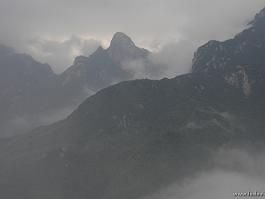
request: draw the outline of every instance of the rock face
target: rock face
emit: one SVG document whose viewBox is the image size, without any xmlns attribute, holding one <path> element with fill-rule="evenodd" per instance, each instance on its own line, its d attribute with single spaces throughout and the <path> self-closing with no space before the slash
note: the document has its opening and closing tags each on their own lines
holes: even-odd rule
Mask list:
<svg viewBox="0 0 265 199">
<path fill-rule="evenodd" d="M 199 48 L 194 59 L 193 73 L 176 77 L 172 79 L 127 81 L 104 89 L 91 96 L 83 103 L 66 119 L 49 126 L 39 128 L 26 135 L 11 139 L 3 140 L 0 146 L 0 195 L 6 199 L 26 198 L 31 199 L 70 199 L 74 198 L 83 199 L 89 198 L 110 199 L 138 199 L 149 195 L 173 183 L 179 183 L 188 177 L 198 173 L 215 167 L 214 157 L 219 149 L 231 146 L 255 151 L 255 146 L 259 149 L 264 145 L 265 111 L 265 79 L 263 73 L 263 43 L 265 35 L 259 21 L 254 25 L 231 40 L 224 42 L 213 41 Z M 111 60 L 108 50 L 100 49 L 92 56 L 102 53 Z M 75 62 L 89 62 L 86 58 L 81 57 Z M 116 51 L 110 55 L 120 60 L 125 56 L 116 56 Z M 262 14 L 258 14 L 256 20 L 260 21 Z M 129 42 L 133 46 L 126 38 L 125 43 Z"/>
<path fill-rule="evenodd" d="M 223 42 L 215 41 L 210 41 L 206 44 L 198 49 L 194 56 L 193 63 L 193 72 L 218 72 L 216 73 L 229 71 L 228 72 L 236 66 L 246 66 L 251 67 L 256 70 L 263 70 L 264 68 L 265 59 L 262 55 L 264 51 L 265 47 L 265 40 L 264 36 L 265 28 L 265 18 L 263 14 L 261 14 L 265 11 L 261 11 L 261 13 L 257 14 L 254 20 L 250 23 L 250 27 L 245 30 L 233 38 Z"/>
<path fill-rule="evenodd" d="M 249 27 L 245 30 L 237 35 L 232 39 L 223 42 L 215 41 L 211 41 L 199 48 L 195 54 L 193 61 L 193 72 L 210 75 L 224 80 L 233 87 L 240 87 L 245 96 L 248 97 L 253 90 L 257 89 L 264 80 L 265 74 L 265 59 L 264 55 L 265 47 L 265 21 L 264 8 L 260 13 L 256 15 L 253 21 L 249 23 Z"/>
<path fill-rule="evenodd" d="M 256 15 L 253 21 L 249 23 L 249 27 L 245 30 L 233 38 L 223 42 L 215 41 L 210 41 L 206 44 L 198 49 L 194 56 L 193 63 L 193 73 L 202 73 L 215 76 L 219 78 L 229 80 L 231 84 L 232 79 L 237 79 L 239 84 L 245 85 L 244 92 L 249 93 L 251 85 L 260 80 L 264 79 L 265 71 L 265 59 L 264 55 L 265 47 L 265 21 L 264 8 L 260 13 Z M 238 77 L 243 75 L 245 77 Z"/>
</svg>

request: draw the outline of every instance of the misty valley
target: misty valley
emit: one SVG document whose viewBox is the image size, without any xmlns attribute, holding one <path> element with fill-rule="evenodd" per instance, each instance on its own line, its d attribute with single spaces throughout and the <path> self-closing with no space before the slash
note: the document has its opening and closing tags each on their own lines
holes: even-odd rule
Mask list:
<svg viewBox="0 0 265 199">
<path fill-rule="evenodd" d="M 138 46 L 129 36 L 121 32 L 115 33 L 107 46 L 100 46 L 88 56 L 77 55 L 70 67 L 60 73 L 55 73 L 51 66 L 35 60 L 31 55 L 25 54 L 5 45 L 0 46 L 0 198 L 7 199 L 201 199 L 250 198 L 249 193 L 265 193 L 265 175 L 265 12 L 265 7 L 246 24 L 244 29 L 233 37 L 223 41 L 211 40 L 200 46 L 194 54 L 190 71 L 173 77 L 168 77 L 169 63 L 157 59 L 159 53 Z"/>
</svg>

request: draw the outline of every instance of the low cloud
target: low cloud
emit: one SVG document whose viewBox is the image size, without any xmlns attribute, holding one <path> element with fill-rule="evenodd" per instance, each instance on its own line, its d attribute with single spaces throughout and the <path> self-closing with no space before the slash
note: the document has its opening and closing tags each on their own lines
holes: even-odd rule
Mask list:
<svg viewBox="0 0 265 199">
<path fill-rule="evenodd" d="M 154 79 L 161 79 L 165 77 L 171 78 L 181 74 L 185 74 L 191 72 L 192 59 L 194 52 L 194 48 L 195 50 L 194 44 L 186 40 L 176 41 L 172 40 L 162 45 L 154 52 L 149 56 L 147 60 L 143 59 L 134 60 L 132 61 L 122 63 L 122 68 L 132 73 L 135 79 L 141 79 L 145 78 Z"/>
<path fill-rule="evenodd" d="M 44 113 L 32 115 L 23 114 L 25 115 L 18 115 L 2 124 L 0 124 L 0 133 L 1 131 L 0 137 L 8 137 L 13 136 L 18 134 L 22 134 L 34 129 L 40 126 L 44 126 L 49 125 L 56 122 L 64 119 L 71 114 L 73 110 L 75 110 L 77 106 L 70 106 L 59 110 L 47 112 L 48 113 Z"/>
<path fill-rule="evenodd" d="M 64 71 L 73 61 L 76 56 L 83 55 L 88 56 L 94 52 L 100 45 L 99 41 L 92 39 L 84 39 L 80 37 L 74 36 L 70 38 L 62 40 L 53 40 L 49 39 L 37 38 L 31 40 L 29 46 L 24 50 L 38 60 L 42 62 L 46 62 L 50 64 L 57 73 Z"/>
<path fill-rule="evenodd" d="M 164 65 L 163 75 L 170 78 L 179 75 L 187 73 L 191 71 L 192 59 L 194 53 L 195 45 L 195 44 L 187 40 L 182 40 L 178 41 L 172 41 L 168 42 L 161 47 L 160 48 L 160 49 L 151 56 L 149 58 L 154 65 L 157 65 L 163 67 Z"/>
<path fill-rule="evenodd" d="M 265 151 L 254 151 L 250 152 L 243 149 L 222 149 L 215 155 L 215 167 L 211 170 L 202 172 L 193 177 L 188 178 L 182 183 L 177 182 L 162 190 L 150 196 L 145 197 L 142 199 L 195 199 L 213 199 L 236 198 L 233 193 L 246 193 L 250 192 L 253 193 L 257 192 L 260 193 L 265 192 L 264 186 L 265 182 L 265 173 L 264 169 L 265 163 L 264 159 L 265 155 Z"/>
<path fill-rule="evenodd" d="M 220 170 L 214 170 L 207 173 L 202 173 L 195 178 L 188 181 L 183 184 L 185 185 L 177 185 L 179 184 L 172 185 L 166 189 L 156 194 L 149 197 L 143 198 L 146 199 L 195 199 L 193 198 L 200 199 L 213 199 L 235 198 L 233 193 L 252 192 L 264 192 L 264 186 L 265 179 L 263 178 L 250 176 L 243 173 L 236 172 L 232 172 Z"/>
</svg>

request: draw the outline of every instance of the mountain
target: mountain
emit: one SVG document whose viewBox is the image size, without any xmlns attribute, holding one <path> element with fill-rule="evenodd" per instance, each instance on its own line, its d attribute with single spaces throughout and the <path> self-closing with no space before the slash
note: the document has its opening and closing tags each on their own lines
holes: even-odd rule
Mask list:
<svg viewBox="0 0 265 199">
<path fill-rule="evenodd" d="M 0 137 L 7 136 L 28 131 L 38 126 L 50 124 L 65 118 L 69 114 L 86 98 L 103 88 L 123 80 L 135 79 L 134 64 L 140 64 L 147 67 L 151 66 L 148 60 L 149 52 L 144 49 L 138 48 L 130 38 L 123 33 L 118 32 L 114 35 L 112 40 L 108 49 L 104 49 L 100 47 L 90 57 L 80 56 L 75 59 L 74 64 L 61 74 L 58 75 L 54 73 L 49 65 L 40 63 L 36 61 L 29 55 L 16 53 L 14 49 L 4 46 L 0 46 L 0 109 L 2 110 L 0 114 Z"/>
<path fill-rule="evenodd" d="M 88 57 L 80 56 L 76 58 L 73 65 L 64 72 L 61 76 L 61 80 L 63 83 L 64 87 L 67 87 L 69 92 L 74 91 L 81 93 L 92 93 L 115 83 L 125 80 L 134 79 L 134 74 L 135 68 L 131 68 L 127 67 L 130 63 L 135 62 L 140 62 L 144 65 L 148 66 L 148 55 L 151 53 L 145 49 L 142 49 L 136 46 L 132 40 L 126 34 L 119 32 L 115 33 L 111 41 L 109 48 L 105 49 L 101 47 L 98 48 L 95 53 Z"/>
<path fill-rule="evenodd" d="M 265 19 L 262 11 L 255 18 L 251 26 L 231 40 L 222 42 L 212 41 L 199 48 L 195 55 L 192 73 L 171 79 L 126 81 L 101 90 L 81 104 L 68 118 L 49 126 L 39 128 L 28 134 L 4 140 L 0 146 L 0 192 L 2 197 L 8 199 L 26 198 L 55 199 L 89 198 L 108 199 L 134 199 L 143 198 L 174 183 L 185 184 L 184 180 L 201 172 L 215 168 L 216 164 L 215 159 L 220 149 L 227 148 L 243 149 L 256 152 L 264 149 L 265 83 L 265 78 L 262 74 L 264 64 L 262 50 L 265 35 L 264 29 L 260 25 Z M 227 170 L 232 170 L 241 166 L 236 163 L 234 167 L 226 167 Z M 125 56 L 113 56 L 120 59 Z"/>
<path fill-rule="evenodd" d="M 26 198 L 107 198 L 112 199 L 129 198 L 139 198 L 188 175 L 208 165 L 208 159 L 210 155 L 210 149 L 221 145 L 239 133 L 233 131 L 237 127 L 225 116 L 233 113 L 226 114 L 225 106 L 221 100 L 217 101 L 214 97 L 210 98 L 206 97 L 214 94 L 218 95 L 217 100 L 222 93 L 211 92 L 217 87 L 206 87 L 209 83 L 202 79 L 189 75 L 170 80 L 166 79 L 160 81 L 140 80 L 129 82 L 125 82 L 101 91 L 87 100 L 66 120 L 48 127 L 41 128 L 27 135 L 12 140 L 2 145 L 0 156 L 1 165 L 0 170 L 3 197 L 15 199 L 22 196 Z M 234 92 L 227 87 L 227 95 L 221 97 L 231 100 L 230 93 Z M 15 180 L 17 176 L 21 176 L 19 180 Z M 195 87 L 201 85 L 200 89 Z"/>
<path fill-rule="evenodd" d="M 58 101 L 56 101 L 58 92 L 60 89 L 60 84 L 58 76 L 54 74 L 50 66 L 46 64 L 42 64 L 36 61 L 30 55 L 16 53 L 13 49 L 2 45 L 0 48 L 0 107 L 1 111 L 0 116 L 0 122 L 1 136 L 8 132 L 15 130 L 16 126 L 23 122 L 23 119 L 29 115 L 45 112 L 48 108 L 50 110 L 58 105 Z M 52 102 L 50 96 L 54 96 Z M 23 128 L 19 130 L 23 132 Z"/>
<path fill-rule="evenodd" d="M 120 64 L 127 61 L 131 61 L 139 59 L 146 58 L 150 53 L 148 50 L 144 49 L 138 48 L 132 40 L 128 36 L 123 33 L 119 32 L 115 33 L 112 39 L 109 47 L 107 50 L 107 52 L 109 56 L 115 63 L 120 63 Z"/>
<path fill-rule="evenodd" d="M 265 10 L 263 10 L 258 14 L 256 15 L 253 21 L 249 23 L 249 27 L 245 30 L 233 38 L 223 42 L 215 41 L 210 41 L 206 44 L 198 49 L 194 56 L 193 63 L 193 72 L 217 74 L 215 75 L 220 76 L 224 76 L 233 72 L 237 72 L 239 70 L 245 70 L 250 77 L 250 78 L 259 79 L 264 77 L 264 71 L 265 57 L 263 56 L 265 48 L 265 38 L 263 34 L 265 31 L 265 18 L 264 16 Z"/>
</svg>

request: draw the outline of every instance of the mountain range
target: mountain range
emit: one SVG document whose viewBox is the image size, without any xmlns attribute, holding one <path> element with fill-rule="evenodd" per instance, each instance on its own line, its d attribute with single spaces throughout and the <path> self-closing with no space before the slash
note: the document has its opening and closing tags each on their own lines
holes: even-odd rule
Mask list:
<svg viewBox="0 0 265 199">
<path fill-rule="evenodd" d="M 246 150 L 257 151 L 264 148 L 265 88 L 265 61 L 264 57 L 265 47 L 265 8 L 254 19 L 245 30 L 231 39 L 223 42 L 211 41 L 199 48 L 195 54 L 191 73 L 170 79 L 165 78 L 161 80 L 141 80 L 125 81 L 103 89 L 85 100 L 76 110 L 65 119 L 51 125 L 38 128 L 29 133 L 11 138 L 2 139 L 0 147 L 0 192 L 2 197 L 6 199 L 48 199 L 70 199 L 74 198 L 83 199 L 89 198 L 108 199 L 140 199 L 168 186 L 173 183 L 182 183 L 187 177 L 215 167 L 214 158 L 220 148 L 242 148 Z M 90 80 L 86 79 L 86 66 L 95 66 L 100 63 L 121 63 L 125 59 L 135 59 L 133 55 L 137 55 L 136 59 L 148 56 L 148 51 L 138 48 L 125 36 L 119 33 L 114 38 L 109 49 L 105 50 L 100 48 L 88 59 L 84 57 L 77 58 L 73 66 L 68 69 L 60 78 L 69 80 L 72 84 L 66 81 L 65 85 L 82 85 Z M 104 87 L 115 79 L 123 79 L 122 70 L 118 68 L 111 78 L 102 78 L 107 81 L 102 83 L 100 88 Z M 118 37 L 127 50 L 123 50 L 123 45 L 117 47 L 115 41 Z M 101 71 L 93 77 L 105 77 L 104 66 Z M 68 74 L 75 74 L 74 77 L 82 76 L 82 78 L 69 78 Z M 107 59 L 96 59 L 97 55 Z M 94 85 L 93 81 L 86 85 Z M 125 57 L 121 52 L 127 52 Z"/>
<path fill-rule="evenodd" d="M 118 32 L 114 35 L 109 47 L 106 49 L 99 47 L 90 57 L 81 56 L 77 57 L 72 66 L 59 75 L 55 74 L 48 64 L 42 64 L 36 61 L 30 55 L 16 53 L 15 50 L 5 46 L 0 46 L 0 109 L 2 110 L 0 114 L 0 136 L 8 136 L 27 131 L 41 125 L 46 125 L 64 118 L 69 114 L 87 97 L 101 89 L 121 81 L 135 79 L 135 72 L 134 65 L 141 64 L 144 70 L 152 70 L 151 62 L 148 57 L 152 54 L 148 50 L 137 47 L 131 39 L 123 33 Z"/>
</svg>

